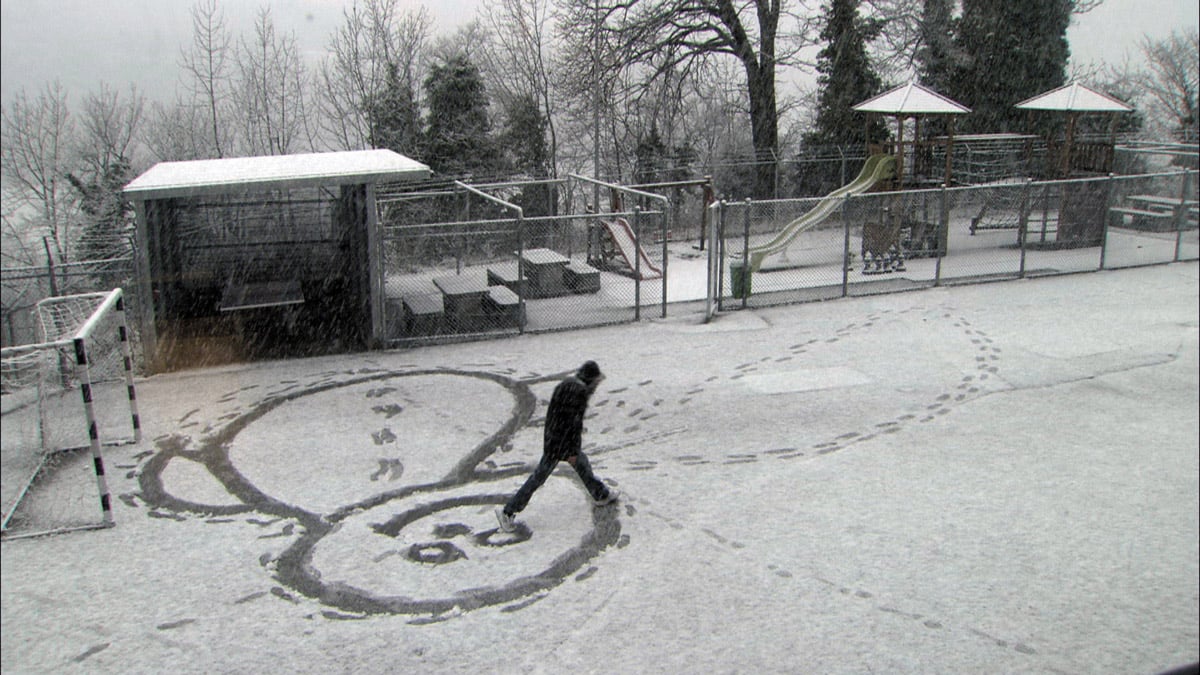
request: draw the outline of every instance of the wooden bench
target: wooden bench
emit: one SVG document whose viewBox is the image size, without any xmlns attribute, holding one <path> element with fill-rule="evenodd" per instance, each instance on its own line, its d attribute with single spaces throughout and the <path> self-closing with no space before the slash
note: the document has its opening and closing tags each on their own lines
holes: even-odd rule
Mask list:
<svg viewBox="0 0 1200 675">
<path fill-rule="evenodd" d="M 563 273 L 564 285 L 571 291 L 578 294 L 599 292 L 600 286 L 600 279 L 599 270 L 579 261 L 571 261 L 564 266 Z"/>
<path fill-rule="evenodd" d="M 285 306 L 298 305 L 305 301 L 299 281 L 293 280 L 258 282 L 246 282 L 230 279 L 225 288 L 219 306 L 220 312 L 227 312 Z"/>
</svg>

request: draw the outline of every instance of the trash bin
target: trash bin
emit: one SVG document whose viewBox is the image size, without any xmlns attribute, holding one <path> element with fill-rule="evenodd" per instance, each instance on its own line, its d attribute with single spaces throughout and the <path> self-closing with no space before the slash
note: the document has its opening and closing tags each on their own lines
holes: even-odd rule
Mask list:
<svg viewBox="0 0 1200 675">
<path fill-rule="evenodd" d="M 731 288 L 732 296 L 737 299 L 745 299 L 749 297 L 751 293 L 752 277 L 753 269 L 741 261 L 730 262 Z"/>
</svg>

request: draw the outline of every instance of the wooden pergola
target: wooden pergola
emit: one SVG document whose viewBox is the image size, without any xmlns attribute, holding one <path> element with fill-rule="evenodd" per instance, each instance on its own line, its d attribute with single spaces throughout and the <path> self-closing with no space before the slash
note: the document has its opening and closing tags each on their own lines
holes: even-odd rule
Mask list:
<svg viewBox="0 0 1200 675">
<path fill-rule="evenodd" d="M 950 123 L 947 137 L 944 182 L 950 183 L 953 140 L 954 116 L 969 113 L 970 109 L 916 82 L 910 82 L 853 106 L 854 110 L 865 113 L 885 115 L 895 118 L 898 127 L 896 146 L 896 174 L 898 183 L 902 186 L 904 173 L 904 120 L 911 118 L 915 119 L 914 148 L 920 137 L 921 118 L 932 116 L 949 116 Z"/>
<path fill-rule="evenodd" d="M 1121 101 L 1076 82 L 1071 83 L 1036 96 L 1016 104 L 1016 108 L 1029 111 L 1045 111 L 1065 113 L 1067 117 L 1065 140 L 1057 168 L 1061 177 L 1067 177 L 1071 169 L 1071 154 L 1074 143 L 1078 118 L 1083 114 L 1106 114 L 1113 115 L 1115 121 L 1115 114 L 1132 112 L 1133 108 Z"/>
</svg>

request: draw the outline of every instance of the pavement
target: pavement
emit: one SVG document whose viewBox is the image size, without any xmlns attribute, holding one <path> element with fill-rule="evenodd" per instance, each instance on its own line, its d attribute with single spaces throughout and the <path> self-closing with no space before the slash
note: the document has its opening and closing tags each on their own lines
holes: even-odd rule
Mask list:
<svg viewBox="0 0 1200 675">
<path fill-rule="evenodd" d="M 721 313 L 708 324 L 698 312 L 618 326 L 413 349 L 231 366 L 152 376 L 137 382 L 145 439 L 107 452 L 116 527 L 2 543 L 2 670 L 7 673 L 477 672 L 1158 673 L 1200 660 L 1200 268 L 1192 262 Z M 595 510 L 565 465 L 535 494 L 513 534 L 498 532 L 492 510 L 517 488 L 538 456 L 544 406 L 556 381 L 587 358 L 598 361 L 606 375 L 586 419 L 585 446 L 597 475 L 624 493 L 619 503 Z"/>
</svg>

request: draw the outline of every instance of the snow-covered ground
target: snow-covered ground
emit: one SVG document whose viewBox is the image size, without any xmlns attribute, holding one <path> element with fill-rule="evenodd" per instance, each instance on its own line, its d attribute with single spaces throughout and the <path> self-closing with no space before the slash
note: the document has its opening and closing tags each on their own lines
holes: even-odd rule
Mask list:
<svg viewBox="0 0 1200 675">
<path fill-rule="evenodd" d="M 1200 439 L 1200 273 L 1196 262 L 726 313 L 707 325 L 694 313 L 614 327 L 409 350 L 244 365 L 155 376 L 137 383 L 146 440 L 107 452 L 116 528 L 2 543 L 2 670 L 7 673 L 416 672 L 916 672 L 1153 673 L 1200 659 L 1197 443 Z M 585 441 L 597 474 L 626 494 L 618 505 L 592 510 L 572 475 L 561 470 L 536 494 L 513 535 L 498 534 L 492 510 L 515 490 L 538 455 L 544 404 L 557 378 L 590 357 L 608 374 L 592 402 Z"/>
</svg>

